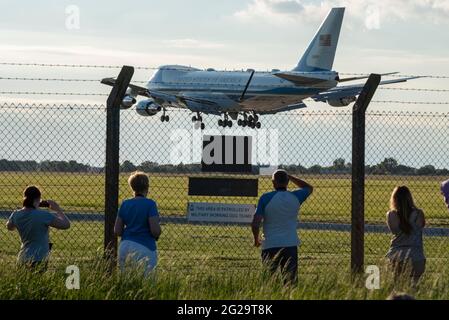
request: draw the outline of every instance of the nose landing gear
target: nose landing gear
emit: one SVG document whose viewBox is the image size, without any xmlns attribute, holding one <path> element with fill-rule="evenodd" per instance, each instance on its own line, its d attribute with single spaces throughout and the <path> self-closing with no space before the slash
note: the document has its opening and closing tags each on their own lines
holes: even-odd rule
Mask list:
<svg viewBox="0 0 449 320">
<path fill-rule="evenodd" d="M 197 112 L 197 116 L 193 116 L 191 121 L 195 123 L 195 129 L 197 129 L 201 128 L 201 130 L 204 130 L 205 128 L 205 124 L 203 123 L 203 119 L 200 113 L 201 112 Z"/>
<path fill-rule="evenodd" d="M 169 122 L 169 117 L 170 116 L 166 115 L 166 110 L 167 109 L 163 108 L 163 113 L 161 117 L 161 122 Z"/>
</svg>

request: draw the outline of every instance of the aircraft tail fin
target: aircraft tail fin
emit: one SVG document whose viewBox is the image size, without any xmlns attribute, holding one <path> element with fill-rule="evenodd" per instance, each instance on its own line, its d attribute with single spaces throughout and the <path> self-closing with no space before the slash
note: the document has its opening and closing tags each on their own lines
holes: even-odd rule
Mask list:
<svg viewBox="0 0 449 320">
<path fill-rule="evenodd" d="M 304 54 L 298 64 L 293 70 L 294 71 L 308 72 L 327 71 L 332 70 L 334 60 L 342 23 L 344 14 L 345 8 L 333 8 L 324 21 Z"/>
</svg>

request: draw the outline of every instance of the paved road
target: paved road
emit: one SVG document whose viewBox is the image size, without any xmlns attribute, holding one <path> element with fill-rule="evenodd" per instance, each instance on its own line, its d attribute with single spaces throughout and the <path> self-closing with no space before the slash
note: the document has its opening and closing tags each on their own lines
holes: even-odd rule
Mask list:
<svg viewBox="0 0 449 320">
<path fill-rule="evenodd" d="M 304 230 L 336 231 L 345 232 L 351 232 L 351 225 L 344 223 L 335 223 L 313 222 L 298 222 L 298 228 Z M 100 213 L 67 213 L 68 218 L 72 221 L 99 222 L 104 221 L 104 215 Z M 161 217 L 161 222 L 164 223 L 202 225 L 216 225 L 220 223 L 209 223 L 189 222 L 185 216 L 178 215 L 178 216 Z M 449 228 L 424 228 L 424 236 L 449 236 Z M 370 233 L 389 233 L 388 228 L 384 225 L 367 224 L 365 227 L 365 232 Z M 0 219 L 7 219 L 11 212 L 4 211 L 0 211 Z M 231 223 L 225 225 L 244 225 L 246 224 Z"/>
</svg>

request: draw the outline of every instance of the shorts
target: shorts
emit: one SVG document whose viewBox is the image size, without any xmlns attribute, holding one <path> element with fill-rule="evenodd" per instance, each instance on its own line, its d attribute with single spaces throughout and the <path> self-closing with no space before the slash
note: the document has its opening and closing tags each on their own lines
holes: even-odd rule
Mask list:
<svg viewBox="0 0 449 320">
<path fill-rule="evenodd" d="M 274 273 L 279 270 L 284 278 L 284 284 L 296 284 L 298 277 L 298 249 L 296 245 L 292 247 L 272 248 L 262 250 L 262 262 L 268 266 L 270 273 Z"/>
<path fill-rule="evenodd" d="M 120 244 L 118 252 L 118 260 L 119 266 L 121 271 L 124 272 L 127 267 L 139 268 L 143 268 L 145 276 L 146 276 L 152 271 L 156 268 L 158 259 L 157 251 L 153 251 L 142 245 L 136 242 L 128 240 L 123 240 Z"/>
</svg>

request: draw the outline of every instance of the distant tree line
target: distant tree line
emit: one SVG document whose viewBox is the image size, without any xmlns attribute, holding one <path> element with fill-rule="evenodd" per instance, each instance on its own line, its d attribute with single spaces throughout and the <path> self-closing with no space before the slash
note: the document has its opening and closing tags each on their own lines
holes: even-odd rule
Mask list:
<svg viewBox="0 0 449 320">
<path fill-rule="evenodd" d="M 46 172 L 101 172 L 104 168 L 99 168 L 77 162 L 72 160 L 70 161 L 44 161 L 40 162 L 32 161 L 25 161 L 11 160 L 0 159 L 0 171 L 5 172 L 33 172 L 37 171 Z"/>
<path fill-rule="evenodd" d="M 438 169 L 431 165 L 426 165 L 420 168 L 416 168 L 400 164 L 399 164 L 397 160 L 393 158 L 385 158 L 381 163 L 373 165 L 366 165 L 365 168 L 366 174 L 373 175 L 418 175 L 423 176 L 430 175 L 428 176 L 437 175 L 449 175 L 449 169 Z M 279 166 L 289 171 L 304 174 L 350 174 L 352 169 L 352 163 L 346 163 L 345 159 L 340 158 L 335 160 L 334 159 L 332 166 L 326 166 L 314 165 L 308 168 L 306 168 L 300 165 L 293 165 Z"/>
<path fill-rule="evenodd" d="M 104 167 L 95 167 L 75 161 L 44 161 L 40 162 L 32 161 L 21 161 L 0 159 L 0 171 L 5 172 L 42 172 L 93 173 L 103 173 Z M 449 175 L 449 169 L 437 169 L 432 164 L 417 168 L 399 164 L 397 160 L 393 158 L 386 158 L 380 164 L 366 166 L 366 173 L 372 175 L 418 175 L 423 176 L 430 175 Z M 121 172 L 128 173 L 136 170 L 155 173 L 201 173 L 201 164 L 180 164 L 176 165 L 166 164 L 159 164 L 155 162 L 147 161 L 137 165 L 127 160 L 120 165 Z M 344 159 L 340 158 L 333 161 L 332 166 L 325 166 L 315 165 L 308 167 L 300 165 L 281 165 L 280 167 L 290 172 L 298 174 L 350 174 L 352 167 L 351 163 L 347 163 Z M 254 172 L 257 172 L 258 166 L 253 166 Z"/>
</svg>

